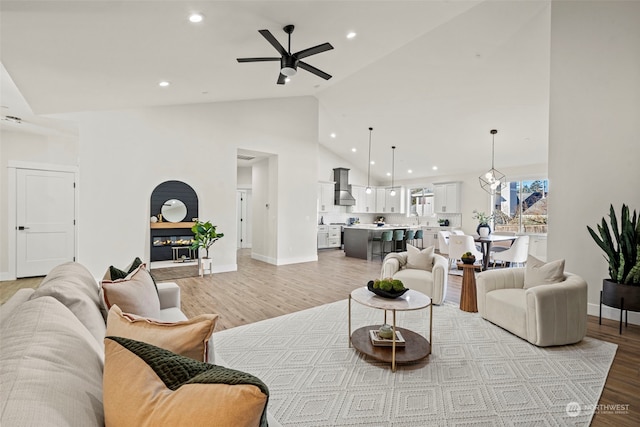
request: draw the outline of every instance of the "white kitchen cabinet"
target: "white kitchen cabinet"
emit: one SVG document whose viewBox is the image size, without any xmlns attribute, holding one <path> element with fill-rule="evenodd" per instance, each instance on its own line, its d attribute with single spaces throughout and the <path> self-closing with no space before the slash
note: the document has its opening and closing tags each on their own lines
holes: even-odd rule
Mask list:
<svg viewBox="0 0 640 427">
<path fill-rule="evenodd" d="M 442 229 L 439 227 L 422 227 L 423 233 L 423 247 L 426 248 L 433 246 L 437 251 L 438 247 L 438 233 Z"/>
<path fill-rule="evenodd" d="M 319 225 L 318 228 L 317 238 L 318 242 L 317 248 L 320 249 L 337 247 L 341 247 L 341 226 L 329 225 Z"/>
<path fill-rule="evenodd" d="M 434 193 L 435 213 L 461 213 L 460 192 L 460 182 L 452 182 L 450 183 L 442 183 L 434 184 Z"/>
<path fill-rule="evenodd" d="M 375 212 L 375 189 L 372 189 L 371 194 L 366 194 L 366 186 L 351 185 L 352 194 L 356 200 L 356 204 L 352 208 L 351 213 L 371 213 Z"/>
<path fill-rule="evenodd" d="M 375 199 L 375 213 L 383 213 L 387 212 L 386 209 L 386 192 L 385 188 L 374 188 L 373 191 L 374 189 L 376 195 Z"/>
<path fill-rule="evenodd" d="M 328 247 L 333 248 L 339 248 L 341 245 L 341 226 L 337 226 L 331 225 L 329 226 L 328 239 Z"/>
<path fill-rule="evenodd" d="M 405 213 L 405 191 L 403 187 L 395 187 L 396 192 L 395 196 L 391 196 L 391 189 L 385 189 L 385 200 L 386 198 L 385 207 L 385 213 Z"/>
<path fill-rule="evenodd" d="M 319 182 L 318 185 L 318 212 L 332 212 L 336 209 L 334 204 L 335 194 L 335 184 L 327 182 Z"/>
</svg>

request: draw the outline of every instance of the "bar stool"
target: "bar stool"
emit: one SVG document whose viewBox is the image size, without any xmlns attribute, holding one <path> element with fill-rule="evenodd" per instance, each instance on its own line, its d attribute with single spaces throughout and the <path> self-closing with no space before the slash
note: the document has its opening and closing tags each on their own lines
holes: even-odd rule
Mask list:
<svg viewBox="0 0 640 427">
<path fill-rule="evenodd" d="M 423 230 L 421 229 L 417 229 L 414 236 L 414 241 L 420 240 L 421 242 L 419 248 L 422 249 L 423 249 Z M 417 245 L 413 245 L 416 246 L 417 248 Z"/>
<path fill-rule="evenodd" d="M 396 252 L 401 252 L 405 250 L 404 245 L 405 230 L 403 229 L 398 229 L 393 231 L 393 251 Z"/>
<path fill-rule="evenodd" d="M 385 252 L 386 242 L 392 242 L 393 235 L 392 231 L 383 231 L 380 237 L 372 237 L 372 256 L 379 254 L 382 260 L 386 254 L 392 251 Z M 373 252 L 373 243 L 379 242 L 379 252 Z"/>
<path fill-rule="evenodd" d="M 415 246 L 414 242 L 415 236 L 415 230 L 407 229 L 404 236 L 405 243 L 405 247 L 406 247 L 406 243 L 410 243 L 411 245 Z"/>
</svg>

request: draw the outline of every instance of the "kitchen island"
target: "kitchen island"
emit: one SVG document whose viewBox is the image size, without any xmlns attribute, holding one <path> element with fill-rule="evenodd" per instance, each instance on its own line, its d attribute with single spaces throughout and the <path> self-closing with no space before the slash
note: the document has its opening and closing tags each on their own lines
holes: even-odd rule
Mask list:
<svg viewBox="0 0 640 427">
<path fill-rule="evenodd" d="M 412 229 L 418 230 L 420 226 L 403 225 L 399 224 L 390 224 L 382 226 L 378 226 L 374 224 L 359 224 L 361 225 L 344 226 L 344 250 L 346 256 L 369 260 L 372 260 L 372 246 L 374 237 L 380 237 L 383 231 L 403 230 Z"/>
</svg>

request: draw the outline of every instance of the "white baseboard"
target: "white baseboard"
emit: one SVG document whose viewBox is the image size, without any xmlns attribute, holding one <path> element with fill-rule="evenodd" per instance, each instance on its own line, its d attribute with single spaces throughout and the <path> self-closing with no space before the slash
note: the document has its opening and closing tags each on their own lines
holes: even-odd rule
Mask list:
<svg viewBox="0 0 640 427">
<path fill-rule="evenodd" d="M 276 265 L 285 265 L 316 261 L 318 260 L 317 253 L 316 255 L 305 257 L 291 258 L 278 260 Z"/>
<path fill-rule="evenodd" d="M 7 272 L 0 272 L 0 281 L 9 281 L 16 280 L 16 277 L 14 276 L 12 277 L 11 273 Z"/>
<path fill-rule="evenodd" d="M 608 319 L 619 321 L 620 319 L 620 310 L 618 309 L 603 305 L 602 306 L 602 317 Z M 628 312 L 628 324 L 640 325 L 640 312 Z M 588 314 L 594 316 L 599 317 L 599 304 L 588 304 Z M 627 315 L 623 315 L 623 323 L 626 316 Z"/>
<path fill-rule="evenodd" d="M 214 265 L 213 268 L 213 273 L 219 273 L 226 272 L 237 271 L 237 264 L 230 264 L 226 265 Z"/>
<path fill-rule="evenodd" d="M 273 265 L 277 265 L 276 263 L 276 259 L 259 254 L 253 253 L 252 251 L 251 257 L 256 260 L 268 263 Z"/>
</svg>

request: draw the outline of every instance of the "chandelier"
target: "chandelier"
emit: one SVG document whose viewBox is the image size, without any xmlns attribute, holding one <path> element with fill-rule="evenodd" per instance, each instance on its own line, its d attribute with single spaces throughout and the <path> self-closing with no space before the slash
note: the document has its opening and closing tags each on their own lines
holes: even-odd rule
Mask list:
<svg viewBox="0 0 640 427">
<path fill-rule="evenodd" d="M 502 186 L 506 185 L 505 175 L 500 172 L 494 168 L 494 149 L 495 135 L 498 131 L 494 129 L 489 132 L 492 136 L 492 160 L 491 169 L 487 172 L 479 177 L 480 184 L 483 189 L 487 192 L 492 195 L 501 190 Z"/>
</svg>

